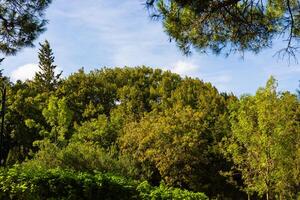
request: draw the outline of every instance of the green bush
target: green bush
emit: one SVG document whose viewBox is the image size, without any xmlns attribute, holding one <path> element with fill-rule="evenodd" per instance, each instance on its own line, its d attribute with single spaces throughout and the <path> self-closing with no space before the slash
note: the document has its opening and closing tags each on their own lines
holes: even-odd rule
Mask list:
<svg viewBox="0 0 300 200">
<path fill-rule="evenodd" d="M 138 194 L 135 188 L 134 182 L 128 181 L 125 179 L 111 175 L 107 175 L 99 173 L 92 174 L 56 169 L 47 170 L 41 169 L 28 169 L 18 166 L 7 170 L 2 169 L 0 173 L 0 199 L 75 199 L 138 199 Z"/>
<path fill-rule="evenodd" d="M 141 198 L 147 200 L 171 200 L 169 199 L 176 200 L 208 200 L 207 196 L 205 194 L 201 193 L 194 193 L 187 190 L 183 190 L 176 188 L 168 187 L 164 186 L 166 185 L 161 183 L 159 187 L 152 187 L 149 183 L 145 181 L 140 184 L 137 188 L 138 192 L 139 190 L 140 196 Z"/>
<path fill-rule="evenodd" d="M 137 199 L 154 200 L 158 199 L 163 200 L 172 199 L 177 200 L 181 199 L 190 200 L 205 200 L 208 198 L 202 193 L 195 193 L 174 188 L 169 188 L 162 184 L 158 187 L 152 187 L 146 181 L 139 184 L 137 182 L 113 175 L 98 173 L 99 172 L 89 173 L 78 172 L 67 170 L 63 170 L 58 168 L 49 170 L 42 168 L 32 168 L 20 166 L 15 166 L 9 169 L 0 168 L 0 199 L 20 199 L 24 200 L 28 199 L 32 200 L 39 199 L 66 199 L 70 200 L 74 199 L 102 199 L 109 200 L 120 199 L 125 200 L 130 199 L 134 200 Z"/>
</svg>

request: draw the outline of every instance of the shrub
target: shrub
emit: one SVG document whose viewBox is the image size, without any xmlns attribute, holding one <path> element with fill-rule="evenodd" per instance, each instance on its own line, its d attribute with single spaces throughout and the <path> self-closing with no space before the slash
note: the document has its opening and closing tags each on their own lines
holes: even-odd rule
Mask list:
<svg viewBox="0 0 300 200">
<path fill-rule="evenodd" d="M 26 167 L 17 165 L 9 169 L 0 168 L 0 199 L 20 199 L 24 200 L 28 199 L 32 200 L 39 199 L 59 199 L 78 200 L 82 199 L 86 200 L 91 199 L 101 199 L 110 200 L 117 199 L 128 200 L 126 199 L 137 200 L 141 199 L 150 200 L 154 200 L 158 199 L 163 200 L 172 199 L 177 200 L 181 199 L 190 200 L 204 200 L 209 199 L 202 193 L 195 193 L 175 188 L 169 188 L 162 184 L 158 187 L 153 187 L 147 182 L 138 183 L 138 182 L 109 174 L 104 174 L 97 172 L 91 173 L 79 172 L 68 170 L 63 170 L 59 168 L 53 169 L 47 169 L 39 167 Z"/>
<path fill-rule="evenodd" d="M 183 200 L 181 199 L 188 200 L 208 200 L 207 196 L 203 193 L 197 193 L 191 192 L 187 190 L 183 190 L 176 188 L 168 187 L 164 184 L 163 183 L 158 187 L 152 187 L 148 182 L 144 181 L 137 187 L 137 189 L 140 193 L 140 197 L 143 199 L 148 200 L 157 200 L 155 199 L 164 200 L 171 200 L 169 199 L 176 200 Z"/>
<path fill-rule="evenodd" d="M 96 173 L 91 174 L 58 169 L 45 170 L 41 168 L 39 169 L 27 169 L 23 167 L 17 166 L 8 170 L 2 169 L 0 173 L 0 199 L 75 199 L 137 199 L 138 195 L 137 191 L 136 191 L 134 182 L 129 181 L 125 179 L 111 175 Z"/>
</svg>

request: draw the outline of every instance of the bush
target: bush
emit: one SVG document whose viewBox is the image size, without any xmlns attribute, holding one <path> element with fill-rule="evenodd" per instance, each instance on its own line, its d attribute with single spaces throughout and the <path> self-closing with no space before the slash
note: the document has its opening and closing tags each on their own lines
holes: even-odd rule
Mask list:
<svg viewBox="0 0 300 200">
<path fill-rule="evenodd" d="M 2 169 L 0 173 L 0 199 L 75 199 L 138 199 L 138 194 L 135 188 L 135 183 L 125 179 L 111 175 L 107 175 L 99 173 L 90 174 L 86 173 L 63 170 L 58 168 L 49 170 L 39 169 L 28 169 L 19 166 L 6 170 Z"/>
<path fill-rule="evenodd" d="M 188 200 L 208 200 L 208 197 L 203 193 L 194 193 L 187 190 L 183 190 L 176 188 L 168 187 L 164 186 L 166 185 L 161 183 L 159 187 L 152 187 L 149 183 L 145 181 L 140 184 L 137 188 L 138 192 L 139 190 L 140 196 L 141 198 L 147 200 L 154 200 L 158 199 L 161 200 L 171 200 L 169 199 L 176 200 L 183 200 L 181 199 Z"/>
<path fill-rule="evenodd" d="M 39 199 L 66 199 L 70 200 L 74 199 L 103 199 L 107 200 L 120 199 L 125 200 L 129 199 L 136 200 L 140 199 L 151 200 L 161 199 L 162 200 L 172 199 L 177 200 L 181 199 L 192 200 L 204 200 L 209 199 L 202 193 L 195 193 L 174 188 L 169 188 L 162 184 L 158 187 L 152 187 L 146 181 L 139 184 L 137 182 L 113 175 L 98 173 L 100 172 L 88 173 L 78 172 L 67 170 L 63 170 L 58 168 L 47 170 L 43 168 L 32 168 L 20 166 L 15 166 L 9 169 L 0 168 L 0 199 L 20 199 L 24 200 L 28 199 L 32 200 Z"/>
</svg>

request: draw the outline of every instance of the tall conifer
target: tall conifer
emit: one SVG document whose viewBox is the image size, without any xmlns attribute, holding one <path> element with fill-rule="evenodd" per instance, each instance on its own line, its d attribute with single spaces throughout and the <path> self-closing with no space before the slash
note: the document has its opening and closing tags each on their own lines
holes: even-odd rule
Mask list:
<svg viewBox="0 0 300 200">
<path fill-rule="evenodd" d="M 39 56 L 39 70 L 35 75 L 34 81 L 37 85 L 43 92 L 47 92 L 52 91 L 56 89 L 60 81 L 60 79 L 62 72 L 55 74 L 56 65 L 54 65 L 54 61 L 55 57 L 54 58 L 52 50 L 48 41 L 47 40 L 43 43 L 45 44 L 40 44 L 41 49 L 40 47 L 38 58 Z"/>
</svg>

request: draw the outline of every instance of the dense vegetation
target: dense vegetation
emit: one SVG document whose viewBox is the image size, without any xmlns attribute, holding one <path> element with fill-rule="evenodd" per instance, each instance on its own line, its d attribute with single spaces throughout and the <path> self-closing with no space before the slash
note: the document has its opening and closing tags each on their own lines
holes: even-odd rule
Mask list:
<svg viewBox="0 0 300 200">
<path fill-rule="evenodd" d="M 0 199 L 37 199 L 44 197 L 59 199 L 205 199 L 209 198 L 228 199 L 298 199 L 300 191 L 300 103 L 296 95 L 289 92 L 276 92 L 276 80 L 271 77 L 264 88 L 260 88 L 254 96 L 246 95 L 238 98 L 231 94 L 221 93 L 209 83 L 205 83 L 200 80 L 187 77 L 183 78 L 170 72 L 146 67 L 103 68 L 86 73 L 83 69 L 63 79 L 55 72 L 54 58 L 48 42 L 42 45 L 39 54 L 39 71 L 33 80 L 10 82 L 8 78 L 1 79 L 7 84 L 8 96 L 5 120 L 5 147 L 2 152 L 4 166 L 0 171 Z"/>
<path fill-rule="evenodd" d="M 48 170 L 33 168 L 27 168 L 16 166 L 6 171 L 1 170 L 1 181 L 0 185 L 2 189 L 0 196 L 1 199 L 65 199 L 83 199 L 122 199 L 126 200 L 143 199 L 147 200 L 154 199 L 160 199 L 164 200 L 171 199 L 179 200 L 183 199 L 194 200 L 207 200 L 208 198 L 203 193 L 195 193 L 184 190 L 167 187 L 163 184 L 158 187 L 152 187 L 146 181 L 139 183 L 116 176 L 98 173 L 91 174 L 80 172 L 69 171 L 58 169 Z"/>
</svg>

